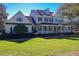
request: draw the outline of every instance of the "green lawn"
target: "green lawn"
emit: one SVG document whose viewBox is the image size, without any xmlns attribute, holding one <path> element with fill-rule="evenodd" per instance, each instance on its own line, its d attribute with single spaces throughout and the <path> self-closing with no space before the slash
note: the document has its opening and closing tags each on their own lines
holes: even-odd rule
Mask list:
<svg viewBox="0 0 79 59">
<path fill-rule="evenodd" d="M 9 55 L 14 56 L 12 55 L 17 56 L 17 55 L 22 56 L 52 56 L 55 55 L 53 56 L 58 55 L 79 55 L 79 40 L 77 40 L 75 39 L 79 39 L 79 38 L 74 38 L 75 40 L 71 40 L 71 38 L 60 38 L 62 39 L 54 38 L 50 39 L 38 38 L 33 38 L 33 39 L 26 41 L 22 43 L 11 42 L 9 41 L 1 40 L 0 43 L 0 55 L 4 55 L 8 56 Z"/>
</svg>

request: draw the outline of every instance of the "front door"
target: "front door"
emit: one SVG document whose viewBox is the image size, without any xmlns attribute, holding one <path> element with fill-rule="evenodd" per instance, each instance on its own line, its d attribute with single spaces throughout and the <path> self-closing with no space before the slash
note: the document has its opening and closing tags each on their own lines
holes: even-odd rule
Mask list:
<svg viewBox="0 0 79 59">
<path fill-rule="evenodd" d="M 12 27 L 10 27 L 10 33 L 12 33 Z"/>
</svg>

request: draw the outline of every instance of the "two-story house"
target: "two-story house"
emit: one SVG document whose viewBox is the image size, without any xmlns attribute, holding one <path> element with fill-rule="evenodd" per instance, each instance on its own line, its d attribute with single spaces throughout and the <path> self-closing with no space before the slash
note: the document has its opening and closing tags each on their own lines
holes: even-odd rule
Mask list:
<svg viewBox="0 0 79 59">
<path fill-rule="evenodd" d="M 53 12 L 49 12 L 51 11 L 48 9 L 44 9 L 46 10 L 31 10 L 30 16 L 28 16 L 22 15 L 24 14 L 20 11 L 16 13 L 13 17 L 6 21 L 5 28 L 5 32 L 8 33 L 15 33 L 14 30 L 15 26 L 19 25 L 20 24 L 24 24 L 27 29 L 25 33 L 34 33 L 43 34 L 47 34 L 60 33 L 67 33 L 71 32 L 71 26 L 66 24 L 64 20 L 60 18 L 58 18 L 55 16 L 53 16 Z"/>
<path fill-rule="evenodd" d="M 64 21 L 66 21 L 62 19 L 55 16 L 53 16 L 53 12 L 49 12 L 51 11 L 48 9 L 44 9 L 46 10 L 32 10 L 30 14 L 31 18 L 32 16 L 33 18 L 36 23 L 35 25 L 37 33 L 42 34 L 47 34 L 51 33 L 49 34 L 54 33 L 66 33 L 71 32 L 71 26 L 66 24 Z"/>
</svg>

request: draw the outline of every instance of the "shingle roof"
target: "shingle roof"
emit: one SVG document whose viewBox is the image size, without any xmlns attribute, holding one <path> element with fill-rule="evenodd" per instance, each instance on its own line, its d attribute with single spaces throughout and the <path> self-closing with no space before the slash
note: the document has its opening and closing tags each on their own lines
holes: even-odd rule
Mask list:
<svg viewBox="0 0 79 59">
<path fill-rule="evenodd" d="M 49 14 L 48 14 L 43 10 L 36 10 L 37 13 L 42 16 L 46 15 L 47 16 L 52 16 L 53 12 L 49 12 Z"/>
<path fill-rule="evenodd" d="M 47 25 L 45 24 L 50 25 L 67 25 L 69 24 L 65 24 L 55 23 L 42 23 L 44 22 L 37 24 L 39 25 L 43 25 L 41 24 Z"/>
<path fill-rule="evenodd" d="M 59 25 L 56 23 L 38 23 L 42 25 L 43 24 L 44 24 L 47 25 L 45 24 L 50 25 Z"/>
<path fill-rule="evenodd" d="M 53 12 L 48 11 L 47 13 L 46 10 L 32 10 L 31 12 L 38 14 L 36 15 L 45 16 L 52 16 Z"/>
<path fill-rule="evenodd" d="M 22 24 L 31 25 L 33 24 L 25 23 L 5 23 L 8 24 Z"/>
<path fill-rule="evenodd" d="M 34 17 L 28 16 L 24 16 L 27 18 L 31 21 L 32 24 L 36 24 L 36 23 L 33 18 Z"/>
</svg>

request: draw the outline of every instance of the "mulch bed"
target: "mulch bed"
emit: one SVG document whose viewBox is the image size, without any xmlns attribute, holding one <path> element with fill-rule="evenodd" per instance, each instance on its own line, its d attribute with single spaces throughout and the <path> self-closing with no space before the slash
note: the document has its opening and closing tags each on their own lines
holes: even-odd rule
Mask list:
<svg viewBox="0 0 79 59">
<path fill-rule="evenodd" d="M 43 37 L 61 37 L 66 36 L 73 35 L 73 33 L 63 33 L 59 34 L 61 33 L 48 34 L 32 34 L 26 33 L 23 33 L 19 34 L 4 34 L 0 37 L 11 39 L 17 39 L 26 38 L 30 38 Z"/>
<path fill-rule="evenodd" d="M 23 42 L 31 39 L 34 38 L 38 37 L 43 38 L 48 38 L 46 39 L 51 38 L 61 38 L 73 35 L 73 33 L 64 33 L 58 34 L 60 33 L 48 34 L 32 34 L 26 33 L 23 33 L 19 34 L 4 34 L 0 36 L 1 41 L 2 40 L 6 40 L 18 42 Z"/>
</svg>

